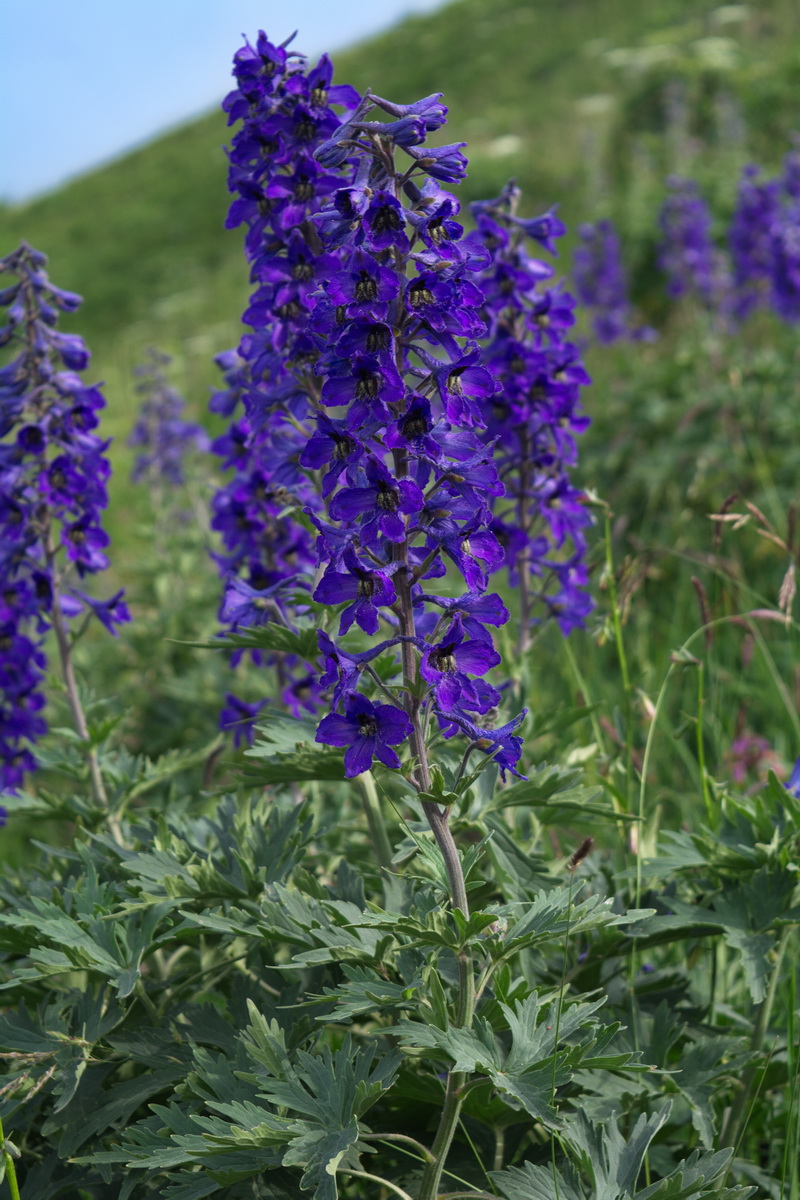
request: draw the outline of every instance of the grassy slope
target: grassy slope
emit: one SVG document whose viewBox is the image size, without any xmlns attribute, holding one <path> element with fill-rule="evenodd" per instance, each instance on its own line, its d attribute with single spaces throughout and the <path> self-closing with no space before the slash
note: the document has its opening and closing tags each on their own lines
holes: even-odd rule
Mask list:
<svg viewBox="0 0 800 1200">
<path fill-rule="evenodd" d="M 4 253 L 23 237 L 49 254 L 53 280 L 84 295 L 86 304 L 71 324 L 85 335 L 94 352 L 94 372 L 107 383 L 109 432 L 123 439 L 134 418 L 131 369 L 149 343 L 175 354 L 175 380 L 200 414 L 214 380 L 213 353 L 237 342 L 247 282 L 239 234 L 222 228 L 227 205 L 224 119 L 216 111 L 28 205 L 0 210 L 0 252 Z M 714 33 L 710 0 L 654 0 L 642 7 L 624 0 L 457 0 L 432 15 L 410 18 L 389 33 L 337 56 L 337 78 L 404 100 L 442 89 L 452 112 L 447 136 L 468 142 L 472 172 L 463 190 L 466 199 L 495 193 L 510 174 L 516 175 L 526 190 L 528 212 L 560 200 L 562 214 L 570 224 L 596 216 L 585 163 L 595 117 L 582 115 L 576 100 L 620 89 L 620 79 L 607 66 L 601 50 L 660 39 L 663 29 L 682 24 L 688 37 Z M 762 0 L 750 31 L 763 53 L 780 44 L 785 55 L 792 43 L 792 0 Z M 125 480 L 126 453 L 117 443 L 116 512 L 128 509 L 132 498 Z M 114 534 L 124 534 L 112 507 Z"/>
</svg>

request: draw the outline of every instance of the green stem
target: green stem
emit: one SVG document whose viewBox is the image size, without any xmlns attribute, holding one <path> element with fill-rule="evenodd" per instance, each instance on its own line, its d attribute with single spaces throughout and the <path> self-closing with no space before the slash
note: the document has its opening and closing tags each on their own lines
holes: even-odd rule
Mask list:
<svg viewBox="0 0 800 1200">
<path fill-rule="evenodd" d="M 357 777 L 356 782 L 360 792 L 367 821 L 377 860 L 382 870 L 390 870 L 392 862 L 392 849 L 382 815 L 374 778 L 370 770 Z"/>
<path fill-rule="evenodd" d="M 373 1140 L 390 1143 L 391 1142 L 407 1144 L 413 1146 L 420 1154 L 422 1161 L 427 1162 L 432 1158 L 429 1149 L 411 1136 L 397 1133 L 389 1133 L 380 1132 L 376 1133 L 365 1133 L 360 1135 L 362 1140 L 368 1141 Z"/>
<path fill-rule="evenodd" d="M 606 574 L 610 605 L 610 612 L 617 654 L 621 672 L 624 692 L 625 745 L 626 759 L 625 766 L 626 778 L 626 811 L 630 813 L 633 781 L 632 756 L 633 744 L 632 717 L 632 699 L 630 678 L 620 616 L 613 558 L 610 514 L 606 510 L 604 535 Z"/>
<path fill-rule="evenodd" d="M 751 1051 L 758 1053 L 763 1049 L 764 1041 L 769 1026 L 780 977 L 780 968 L 790 932 L 796 931 L 796 926 L 787 925 L 783 928 L 778 944 L 776 959 L 767 992 L 758 1009 L 758 1014 L 750 1045 Z M 728 1119 L 722 1131 L 720 1141 L 734 1147 L 734 1155 L 738 1152 L 739 1143 L 744 1135 L 745 1114 L 759 1069 L 760 1064 L 756 1063 L 745 1069 L 742 1085 L 731 1108 Z M 722 1187 L 727 1176 L 727 1172 L 720 1186 Z"/>
<path fill-rule="evenodd" d="M 96 749 L 92 746 L 87 722 L 80 699 L 72 658 L 72 649 L 66 624 L 61 611 L 60 600 L 60 579 L 54 564 L 54 554 L 48 544 L 47 550 L 52 576 L 53 597 L 52 604 L 52 625 L 55 633 L 69 707 L 76 732 L 84 742 L 93 796 L 98 807 L 106 812 L 110 831 L 116 842 L 121 843 L 121 830 L 116 816 L 111 813 L 108 798 L 103 781 Z"/>
<path fill-rule="evenodd" d="M 2 1154 L 5 1170 L 5 1178 L 7 1179 L 12 1200 L 20 1200 L 20 1193 L 16 1174 L 14 1158 L 10 1152 L 5 1149 L 5 1134 L 3 1128 L 2 1119 L 0 1119 L 0 1147 L 2 1147 Z"/>
<path fill-rule="evenodd" d="M 698 762 L 700 773 L 702 790 L 707 817 L 710 825 L 713 819 L 712 803 L 708 781 L 705 760 L 703 730 L 703 720 L 705 699 L 704 694 L 704 664 L 701 662 L 697 669 L 698 675 L 698 711 L 696 727 L 696 739 Z"/>
<path fill-rule="evenodd" d="M 431 1147 L 432 1161 L 426 1165 L 418 1194 L 418 1200 L 437 1200 L 441 1178 L 449 1151 L 459 1120 L 463 1099 L 460 1090 L 466 1079 L 465 1073 L 451 1072 L 448 1077 L 444 1104 L 437 1133 Z"/>
<path fill-rule="evenodd" d="M 362 1178 L 374 1181 L 401 1197 L 401 1200 L 413 1200 L 410 1195 L 397 1185 L 379 1176 L 364 1171 L 344 1168 L 343 1167 L 342 1172 L 351 1176 Z"/>
<path fill-rule="evenodd" d="M 379 865 L 384 884 L 384 893 L 387 910 L 393 910 L 399 897 L 399 884 L 392 871 L 392 848 L 381 810 L 380 803 L 374 778 L 371 771 L 366 771 L 356 778 L 356 783 L 361 796 L 364 810 L 375 855 Z"/>
<path fill-rule="evenodd" d="M 503 1169 L 505 1152 L 505 1130 L 503 1126 L 499 1126 L 494 1128 L 495 1140 L 495 1149 L 493 1167 L 494 1171 L 500 1171 Z"/>
</svg>

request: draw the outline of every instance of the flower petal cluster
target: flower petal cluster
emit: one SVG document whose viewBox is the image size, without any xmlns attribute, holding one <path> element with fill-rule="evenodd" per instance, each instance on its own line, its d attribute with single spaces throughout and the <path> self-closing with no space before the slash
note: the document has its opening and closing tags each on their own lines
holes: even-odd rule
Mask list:
<svg viewBox="0 0 800 1200">
<path fill-rule="evenodd" d="M 178 392 L 168 384 L 165 369 L 171 361 L 171 357 L 150 347 L 147 362 L 134 368 L 134 374 L 140 379 L 135 388 L 143 398 L 136 423 L 128 439 L 128 445 L 139 449 L 131 477 L 133 482 L 147 480 L 151 485 L 160 482 L 179 487 L 184 481 L 184 456 L 193 449 L 203 452 L 209 450 L 210 440 L 203 427 L 182 418 L 185 402 Z"/>
<path fill-rule="evenodd" d="M 374 757 L 393 768 L 401 765 L 395 746 L 419 733 L 421 720 L 439 704 L 458 711 L 486 713 L 500 696 L 481 676 L 499 661 L 488 629 L 473 615 L 467 636 L 460 611 L 427 610 L 422 581 L 446 574 L 448 560 L 461 570 L 473 601 L 486 586 L 485 563 L 503 555 L 489 527 L 491 500 L 505 491 L 492 460 L 481 403 L 498 385 L 480 361 L 477 340 L 486 330 L 482 293 L 474 280 L 475 261 L 485 267 L 490 255 L 463 236 L 457 199 L 440 186 L 464 177 L 463 145 L 428 147 L 427 136 L 445 123 L 446 109 L 437 94 L 407 106 L 374 96 L 339 95 L 342 120 L 318 99 L 310 104 L 310 72 L 262 36 L 234 61 L 239 88 L 226 103 L 232 117 L 244 121 L 231 144 L 231 187 L 239 192 L 229 220 L 248 222 L 247 251 L 258 288 L 243 319 L 254 329 L 242 341 L 237 362 L 228 356 L 229 390 L 215 397 L 214 406 L 232 416 L 241 400 L 244 413 L 215 447 L 236 470 L 215 506 L 215 525 L 225 536 L 228 555 L 219 557 L 230 575 L 222 619 L 294 619 L 281 597 L 282 585 L 313 577 L 313 601 L 339 610 L 335 634 L 320 631 L 323 672 L 314 682 L 328 693 L 334 710 L 320 722 L 318 740 L 345 747 L 348 776 L 367 770 Z M 262 475 L 262 498 L 278 471 L 283 489 L 271 524 L 254 511 L 254 474 Z M 366 651 L 340 643 L 356 631 L 379 642 Z M 377 682 L 398 704 L 374 704 L 367 694 Z M 291 563 L 283 551 L 287 536 L 295 542 Z M 496 623 L 506 611 L 496 605 L 489 614 Z M 296 138 L 298 110 L 302 113 L 302 140 Z"/>
<path fill-rule="evenodd" d="M 634 329 L 626 275 L 623 264 L 619 236 L 610 219 L 581 225 L 578 232 L 581 240 L 574 254 L 573 271 L 577 296 L 581 304 L 591 315 L 592 329 L 597 340 L 603 344 L 611 344 L 624 338 L 651 339 L 654 335 L 650 329 Z"/>
<path fill-rule="evenodd" d="M 76 311 L 81 297 L 52 285 L 45 271 L 46 257 L 25 243 L 0 261 L 0 276 L 5 276 L 0 303 L 7 310 L 0 343 L 10 347 L 11 359 L 0 369 L 0 707 L 0 788 L 15 788 L 37 763 L 30 747 L 45 733 L 43 683 L 46 661 L 41 644 L 50 626 L 71 616 L 96 617 L 111 632 L 131 618 L 120 592 L 107 602 L 94 600 L 71 583 L 71 577 L 91 575 L 109 565 L 105 552 L 109 540 L 101 525 L 101 511 L 107 505 L 108 445 L 96 432 L 105 401 L 98 387 L 84 384 L 78 375 L 89 363 L 89 353 L 80 337 L 57 330 L 59 313 Z"/>
<path fill-rule="evenodd" d="M 589 425 L 580 405 L 580 390 L 590 382 L 576 345 L 569 341 L 569 332 L 575 320 L 573 297 L 559 284 L 552 286 L 553 267 L 527 253 L 526 238 L 531 237 L 549 250 L 565 229 L 551 211 L 529 221 L 516 217 L 519 190 L 511 182 L 497 198 L 472 205 L 484 245 L 493 248 L 493 261 L 480 277 L 490 323 L 485 358 L 496 384 L 481 401 L 489 436 L 496 445 L 495 460 L 505 493 L 493 501 L 490 529 L 503 551 L 499 564 L 508 570 L 510 582 L 519 589 L 521 610 L 519 645 L 524 647 L 530 625 L 547 616 L 555 617 L 564 633 L 582 624 L 592 607 L 587 588 L 585 531 L 591 520 L 581 492 L 570 483 L 569 472 L 577 457 L 576 437 Z"/>
<path fill-rule="evenodd" d="M 226 584 L 220 615 L 222 622 L 258 623 L 253 614 L 262 613 L 261 620 L 290 621 L 285 596 L 296 588 L 299 576 L 312 576 L 316 563 L 314 535 L 291 512 L 323 507 L 299 460 L 315 468 L 327 463 L 331 484 L 344 467 L 352 443 L 331 423 L 312 447 L 302 422 L 309 403 L 307 389 L 319 351 L 308 335 L 308 297 L 339 262 L 324 252 L 312 218 L 343 179 L 314 159 L 314 151 L 343 125 L 331 104 L 352 113 L 361 101 L 354 89 L 333 84 L 333 66 L 326 55 L 310 70 L 301 57 L 271 43 L 261 32 L 254 47 L 247 42 L 234 57 L 235 88 L 223 102 L 231 123 L 241 122 L 229 148 L 229 187 L 235 196 L 227 220 L 228 227 L 246 226 L 245 246 L 255 290 L 242 320 L 250 327 L 236 351 L 227 351 L 216 358 L 227 385 L 212 397 L 211 410 L 230 419 L 229 430 L 210 446 L 231 474 L 212 502 L 212 528 L 222 537 L 223 551 L 215 556 Z M 306 664 L 255 652 L 255 660 L 278 668 L 282 685 L 292 696 L 306 689 Z M 231 588 L 249 588 L 255 599 L 249 606 L 231 604 Z"/>
<path fill-rule="evenodd" d="M 731 284 L 725 261 L 715 248 L 711 234 L 711 213 L 695 181 L 672 176 L 668 181 L 669 192 L 659 215 L 661 234 L 658 257 L 659 266 L 667 275 L 667 291 L 670 296 L 695 295 L 710 311 L 721 311 L 726 303 Z"/>
</svg>

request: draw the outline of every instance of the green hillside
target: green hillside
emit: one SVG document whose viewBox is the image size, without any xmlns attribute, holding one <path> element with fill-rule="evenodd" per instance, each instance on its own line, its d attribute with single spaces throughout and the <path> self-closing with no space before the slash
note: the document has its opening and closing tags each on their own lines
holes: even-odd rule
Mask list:
<svg viewBox="0 0 800 1200">
<path fill-rule="evenodd" d="M 646 263 L 658 193 L 667 169 L 693 169 L 722 193 L 750 153 L 776 163 L 792 126 L 800 67 L 800 33 L 795 0 L 760 0 L 755 6 L 717 6 L 707 0 L 654 0 L 640 7 L 621 0 L 458 0 L 428 16 L 410 18 L 391 31 L 336 57 L 337 78 L 403 101 L 442 90 L 451 110 L 446 138 L 467 141 L 472 170 L 462 192 L 467 199 L 494 194 L 511 174 L 523 184 L 529 213 L 558 202 L 569 225 L 612 212 L 632 235 L 632 252 Z M 4 254 L 23 237 L 49 254 L 52 279 L 86 297 L 84 307 L 72 322 L 93 348 L 95 376 L 107 382 L 109 432 L 121 439 L 131 426 L 134 404 L 130 370 L 151 343 L 176 355 L 175 380 L 199 415 L 216 376 L 211 357 L 238 340 L 247 279 L 239 234 L 222 228 L 227 204 L 224 118 L 216 111 L 32 203 L 0 210 L 0 249 Z M 117 502 L 128 500 L 123 453 L 118 447 Z M 679 137 L 667 127 L 676 98 L 685 128 Z"/>
</svg>

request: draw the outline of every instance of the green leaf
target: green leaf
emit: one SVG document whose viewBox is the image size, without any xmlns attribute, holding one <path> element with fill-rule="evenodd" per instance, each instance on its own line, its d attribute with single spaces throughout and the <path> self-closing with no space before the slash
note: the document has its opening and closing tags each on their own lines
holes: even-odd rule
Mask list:
<svg viewBox="0 0 800 1200">
<path fill-rule="evenodd" d="M 184 642 L 180 643 L 201 648 L 230 650 L 233 649 L 255 649 L 296 655 L 310 663 L 315 663 L 319 657 L 319 651 L 315 627 L 292 630 L 273 621 L 261 626 L 253 626 L 236 633 L 226 633 L 211 641 L 203 642 Z"/>
</svg>

